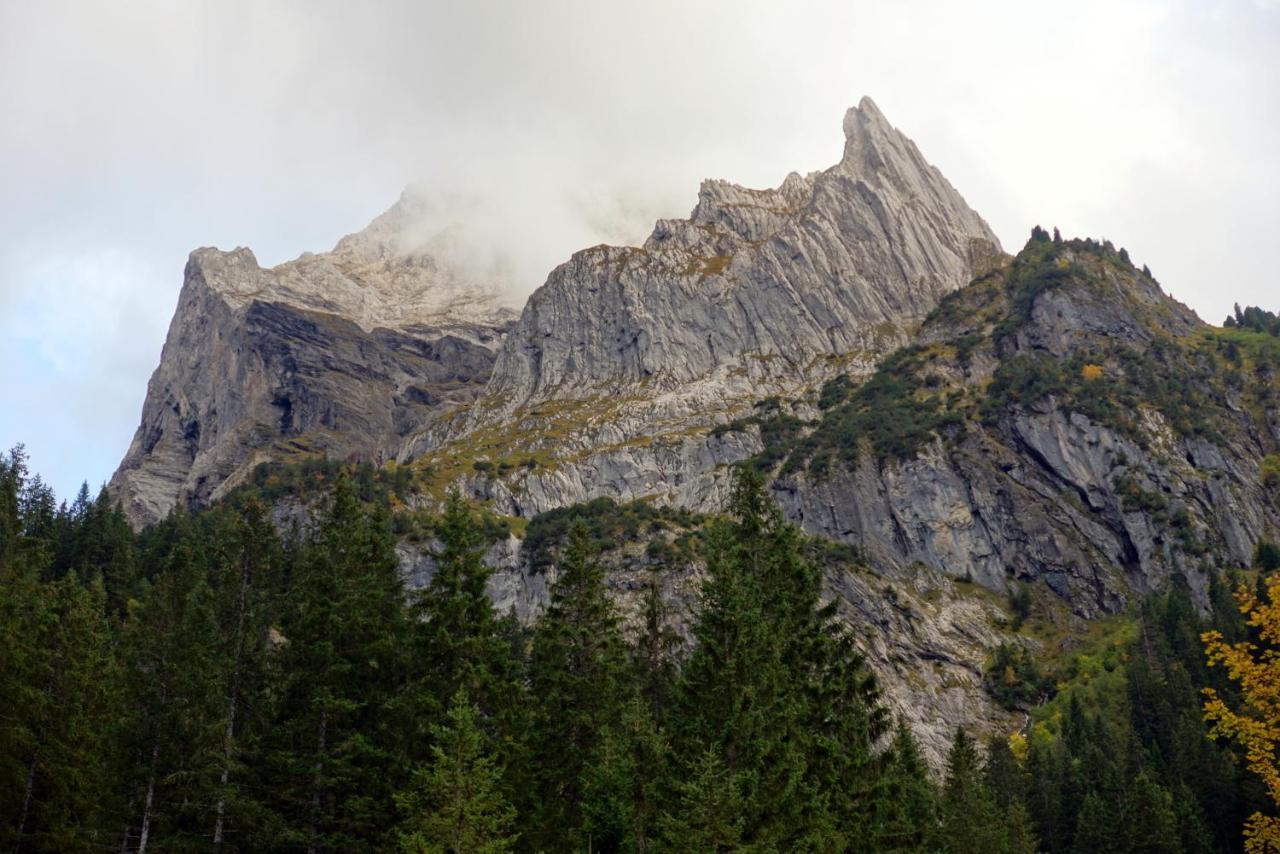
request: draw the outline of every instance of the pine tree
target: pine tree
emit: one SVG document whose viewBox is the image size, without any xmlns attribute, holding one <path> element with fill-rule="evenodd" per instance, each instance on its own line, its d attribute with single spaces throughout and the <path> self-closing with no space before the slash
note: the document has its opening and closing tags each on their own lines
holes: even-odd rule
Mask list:
<svg viewBox="0 0 1280 854">
<path fill-rule="evenodd" d="M 282 639 L 280 705 L 269 746 L 270 780 L 279 828 L 278 845 L 304 847 L 310 851 L 375 849 L 392 825 L 392 794 L 401 782 L 403 768 L 388 706 L 402 680 L 402 657 L 407 630 L 405 598 L 387 518 L 364 511 L 358 504 L 350 481 L 343 475 L 317 527 L 299 549 Z"/>
<path fill-rule="evenodd" d="M 742 850 L 743 829 L 747 813 L 739 779 L 727 769 L 716 751 L 709 750 L 699 755 L 691 764 L 689 776 L 677 785 L 677 800 L 673 810 L 661 818 L 665 849 L 682 854 L 701 854 L 713 852 L 730 852 Z"/>
<path fill-rule="evenodd" d="M 617 721 L 627 698 L 625 646 L 614 607 L 605 590 L 603 569 L 598 562 L 585 525 L 580 520 L 572 523 L 559 563 L 559 576 L 553 588 L 550 605 L 538 624 L 533 641 L 529 677 L 534 707 L 533 754 L 535 809 L 539 816 L 534 843 L 551 849 L 571 846 L 582 823 L 583 770 L 608 725 Z"/>
<path fill-rule="evenodd" d="M 477 712 L 468 699 L 465 690 L 459 689 L 444 717 L 445 724 L 433 726 L 432 763 L 414 772 L 410 787 L 406 793 L 396 796 L 396 803 L 406 817 L 399 831 L 399 847 L 406 852 L 470 852 L 477 854 L 500 854 L 513 850 L 517 836 L 512 830 L 516 812 L 502 794 L 502 772 L 486 747 Z"/>
<path fill-rule="evenodd" d="M 73 573 L 52 583 L 40 583 L 29 577 L 21 587 L 6 587 L 6 597 L 13 595 L 27 612 L 18 624 L 28 633 L 25 644 L 6 649 L 4 699 L 0 701 L 0 718 L 4 719 L 7 793 L 13 799 L 3 840 L 19 851 L 81 851 L 107 844 L 104 823 L 112 802 L 113 782 L 108 778 L 118 716 L 119 682 L 105 609 L 105 593 L 99 580 L 83 586 Z M 13 626 L 11 614 L 6 614 L 6 625 Z"/>
<path fill-rule="evenodd" d="M 670 625 L 667 606 L 656 573 L 650 580 L 644 603 L 642 628 L 632 651 L 632 656 L 639 692 L 648 704 L 651 714 L 659 717 L 669 713 L 678 674 L 677 654 L 682 644 L 680 636 Z"/>
<path fill-rule="evenodd" d="M 1085 797 L 1078 816 L 1073 850 L 1079 854 L 1108 854 L 1119 851 L 1117 836 L 1117 821 L 1119 817 L 1106 801 L 1096 792 L 1089 792 Z"/>
<path fill-rule="evenodd" d="M 125 629 L 123 653 L 129 690 L 126 699 L 126 724 L 132 786 L 125 837 L 142 854 L 150 847 L 171 848 L 186 845 L 193 836 L 207 836 L 212 826 L 204 820 L 217 784 L 221 741 L 218 643 L 219 629 L 207 569 L 196 555 L 205 553 L 189 521 L 182 521 L 182 534 L 144 598 L 131 606 Z"/>
<path fill-rule="evenodd" d="M 800 730 L 801 710 L 784 665 L 783 640 L 765 616 L 760 578 L 735 550 L 734 532 L 719 522 L 709 529 L 706 540 L 706 575 L 694 630 L 695 646 L 680 678 L 675 727 L 677 755 L 706 765 L 705 753 L 711 752 L 743 803 L 750 822 L 741 828 L 745 842 L 778 844 L 771 836 L 785 832 L 778 817 L 795 807 L 786 794 L 798 791 L 805 768 Z M 700 770 L 692 765 L 681 773 L 690 778 Z"/>
<path fill-rule="evenodd" d="M 707 535 L 707 572 L 694 631 L 696 644 L 679 682 L 675 734 L 678 755 L 693 757 L 709 749 L 717 751 L 727 773 L 737 780 L 750 818 L 743 828 L 744 840 L 756 845 L 838 847 L 859 836 L 872 773 L 872 745 L 886 729 L 877 686 L 850 637 L 835 618 L 834 606 L 821 604 L 821 572 L 807 556 L 797 530 L 782 521 L 755 469 L 745 468 L 739 472 L 732 504 L 734 523 L 713 525 Z"/>
<path fill-rule="evenodd" d="M 406 696 L 413 720 L 432 721 L 444 714 L 457 690 L 463 690 L 480 709 L 489 726 L 500 725 L 508 741 L 519 735 L 523 725 L 519 721 L 525 705 L 511 648 L 485 589 L 491 570 L 483 563 L 484 545 L 480 528 L 460 495 L 455 490 L 449 497 L 438 530 L 441 545 L 434 555 L 436 570 L 429 584 L 417 597 L 413 630 L 415 683 Z M 410 752 L 417 752 L 416 742 L 431 740 L 411 735 Z"/>
<path fill-rule="evenodd" d="M 1131 782 L 1124 805 L 1123 819 L 1125 832 L 1124 850 L 1130 852 L 1147 852 L 1151 854 L 1177 854 L 1182 851 L 1177 818 L 1169 791 L 1153 780 L 1147 773 L 1143 771 Z"/>
<path fill-rule="evenodd" d="M 584 772 L 583 797 L 584 832 L 589 850 L 643 852 L 652 850 L 656 842 L 658 815 L 672 786 L 669 774 L 671 760 L 669 747 L 645 700 L 637 695 L 626 704 L 619 720 L 605 731 Z"/>
<path fill-rule="evenodd" d="M 866 850 L 891 852 L 922 852 L 930 850 L 937 837 L 938 808 L 936 791 L 929 777 L 929 771 L 913 735 L 904 722 L 899 721 L 892 743 L 882 758 L 881 767 L 871 792 L 867 814 Z"/>
<path fill-rule="evenodd" d="M 1214 851 L 1213 841 L 1203 813 L 1192 790 L 1184 783 L 1178 783 L 1172 789 L 1172 794 L 1178 834 L 1184 854 L 1209 854 Z"/>
<path fill-rule="evenodd" d="M 271 680 L 272 630 L 278 621 L 281 566 L 283 557 L 277 536 L 264 507 L 255 499 L 250 499 L 235 512 L 213 512 L 211 534 L 217 558 L 213 571 L 219 636 L 217 653 L 220 666 L 222 753 L 212 821 L 212 841 L 215 847 L 234 841 L 244 844 L 246 831 L 258 820 L 262 805 L 252 793 L 253 773 L 250 767 L 259 759 L 258 750 L 268 722 Z"/>
<path fill-rule="evenodd" d="M 23 532 L 23 520 L 20 505 L 20 501 L 27 474 L 26 459 L 23 446 L 19 444 L 6 453 L 0 455 L 0 568 L 11 566 L 19 557 L 19 540 Z"/>
<path fill-rule="evenodd" d="M 1021 801 L 1015 800 L 1010 803 L 1003 813 L 1002 820 L 1004 835 L 1004 850 L 1012 854 L 1036 854 L 1040 849 L 1028 811 Z"/>
<path fill-rule="evenodd" d="M 942 817 L 941 840 L 945 850 L 954 854 L 991 854 L 1005 851 L 1007 842 L 1005 830 L 998 814 L 993 797 L 984 780 L 974 742 L 962 730 L 958 730 L 947 759 L 947 772 L 942 802 Z"/>
<path fill-rule="evenodd" d="M 1025 777 L 1005 738 L 993 734 L 987 743 L 987 751 L 983 769 L 984 779 L 998 807 L 1006 809 L 1016 802 L 1020 802 L 1026 789 Z"/>
</svg>

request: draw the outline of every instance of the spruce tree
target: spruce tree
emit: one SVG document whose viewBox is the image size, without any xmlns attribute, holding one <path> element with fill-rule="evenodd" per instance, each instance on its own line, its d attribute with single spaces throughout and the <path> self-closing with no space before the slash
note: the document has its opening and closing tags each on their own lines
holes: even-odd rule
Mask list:
<svg viewBox="0 0 1280 854">
<path fill-rule="evenodd" d="M 985 781 L 998 807 L 1005 809 L 1015 802 L 1020 802 L 1026 789 L 1025 775 L 1018 764 L 1006 739 L 997 735 L 992 735 L 987 742 L 987 748 L 983 771 Z"/>
<path fill-rule="evenodd" d="M 1111 854 L 1120 850 L 1117 835 L 1117 821 L 1119 817 L 1109 803 L 1096 792 L 1090 792 L 1085 797 L 1078 816 L 1073 851 L 1079 854 Z"/>
<path fill-rule="evenodd" d="M 17 624 L 30 634 L 15 647 L 7 647 L 0 715 L 3 722 L 7 817 L 3 841 L 18 851 L 80 851 L 109 845 L 107 830 L 115 788 L 110 776 L 119 710 L 119 681 L 110 631 L 105 615 L 107 597 L 99 579 L 84 586 L 73 572 L 54 582 L 40 583 L 31 578 L 4 591 L 28 611 Z M 5 614 L 6 626 L 14 626 L 12 614 Z"/>
<path fill-rule="evenodd" d="M 675 727 L 677 754 L 687 762 L 680 776 L 690 778 L 709 770 L 708 752 L 718 760 L 718 779 L 731 781 L 735 796 L 742 799 L 747 819 L 741 829 L 745 842 L 779 844 L 778 836 L 801 827 L 784 827 L 779 818 L 795 808 L 790 795 L 800 790 L 805 766 L 800 729 L 802 710 L 791 679 L 785 671 L 782 638 L 765 615 L 760 578 L 736 550 L 733 530 L 723 523 L 715 523 L 708 531 L 706 542 L 706 579 L 702 587 L 693 652 L 681 675 Z"/>
<path fill-rule="evenodd" d="M 683 640 L 671 625 L 667 605 L 663 597 L 658 577 L 655 573 L 649 580 L 642 613 L 643 621 L 641 630 L 632 651 L 636 682 L 641 695 L 648 704 L 651 714 L 660 718 L 669 713 L 678 676 L 679 664 L 677 656 Z"/>
<path fill-rule="evenodd" d="M 401 781 L 404 766 L 388 706 L 401 683 L 408 611 L 386 514 L 368 513 L 359 505 L 346 475 L 339 478 L 328 508 L 300 548 L 293 574 L 279 660 L 281 671 L 281 699 L 268 750 L 271 775 L 268 786 L 274 796 L 279 846 L 301 846 L 311 851 L 347 851 L 377 849 L 393 823 L 392 795 Z"/>
<path fill-rule="evenodd" d="M 742 831 L 745 842 L 762 846 L 830 848 L 845 845 L 862 834 L 872 773 L 872 745 L 886 729 L 877 686 L 847 631 L 840 627 L 832 605 L 821 604 L 821 570 L 807 555 L 796 528 L 783 522 L 755 469 L 743 468 L 738 475 L 732 503 L 733 522 L 713 525 L 708 531 L 706 553 L 707 573 L 694 629 L 695 646 L 681 677 L 673 732 L 679 756 L 693 757 L 716 750 L 727 773 L 736 780 L 750 816 Z"/>
<path fill-rule="evenodd" d="M 647 701 L 636 695 L 623 708 L 620 719 L 606 729 L 584 772 L 583 795 L 584 834 L 589 850 L 632 852 L 645 852 L 654 849 L 658 832 L 658 818 L 673 785 L 670 776 L 670 750 L 664 734 L 652 716 Z"/>
<path fill-rule="evenodd" d="M 130 608 L 124 635 L 124 659 L 128 684 L 126 720 L 131 787 L 126 823 L 126 840 L 140 852 L 155 847 L 165 849 L 189 845 L 194 837 L 207 837 L 212 826 L 205 819 L 216 788 L 221 741 L 218 643 L 219 629 L 207 569 L 196 555 L 205 553 L 189 520 L 182 521 L 182 535 L 144 597 Z"/>
<path fill-rule="evenodd" d="M 533 842 L 548 849 L 574 846 L 582 823 L 583 771 L 607 727 L 618 719 L 627 698 L 627 667 L 626 650 L 615 609 L 605 590 L 603 569 L 597 560 L 585 525 L 579 520 L 572 524 L 558 563 L 559 576 L 552 589 L 551 601 L 534 634 L 529 670 L 530 692 L 534 702 L 533 742 L 534 810 L 537 816 Z"/>
<path fill-rule="evenodd" d="M 676 800 L 672 810 L 661 818 L 662 834 L 665 849 L 682 854 L 709 852 L 732 852 L 742 850 L 744 826 L 749 815 L 742 793 L 740 779 L 726 768 L 719 754 L 714 750 L 707 750 L 692 761 L 686 778 L 676 786 Z"/>
<path fill-rule="evenodd" d="M 1179 833 L 1178 818 L 1174 808 L 1172 797 L 1168 790 L 1161 786 L 1146 772 L 1141 772 L 1129 785 L 1123 808 L 1124 850 L 1130 852 L 1145 852 L 1149 854 L 1178 854 L 1183 850 Z"/>
<path fill-rule="evenodd" d="M 1001 817 L 1004 831 L 1004 850 L 1012 854 L 1035 854 L 1040 850 L 1037 838 L 1028 811 L 1021 801 L 1015 799 L 1004 810 Z"/>
<path fill-rule="evenodd" d="M 217 651 L 220 670 L 222 753 L 212 819 L 212 842 L 216 848 L 228 843 L 243 846 L 262 812 L 261 799 L 254 794 L 254 778 L 262 740 L 269 722 L 271 678 L 272 632 L 280 619 L 279 600 L 283 554 L 265 508 L 255 499 L 250 499 L 234 512 L 223 510 L 211 513 L 211 544 L 217 556 L 213 572 L 219 634 Z"/>
<path fill-rule="evenodd" d="M 435 572 L 429 584 L 416 598 L 412 634 L 414 682 L 405 698 L 412 719 L 419 722 L 438 720 L 449 706 L 454 695 L 462 689 L 479 708 L 486 727 L 500 727 L 509 743 L 521 734 L 524 702 L 510 643 L 487 595 L 486 586 L 491 571 L 483 562 L 484 544 L 479 525 L 457 491 L 450 493 L 438 529 L 440 547 L 434 552 Z M 429 733 L 410 733 L 410 753 L 420 753 L 420 743 L 430 743 Z"/>
<path fill-rule="evenodd" d="M 478 854 L 500 854 L 513 850 L 517 836 L 513 831 L 515 811 L 502 793 L 502 772 L 487 748 L 477 712 L 463 689 L 459 689 L 444 716 L 444 723 L 433 726 L 432 763 L 415 771 L 407 792 L 396 796 L 396 802 L 405 819 L 399 828 L 398 841 L 401 850 L 407 852 L 474 852 Z"/>
<path fill-rule="evenodd" d="M 884 755 L 869 798 L 866 820 L 865 850 L 896 852 L 922 852 L 931 850 L 937 837 L 938 806 L 936 792 L 929 776 L 929 771 L 913 735 L 904 722 L 899 721 L 893 739 Z"/>
<path fill-rule="evenodd" d="M 942 800 L 942 823 L 940 840 L 945 850 L 954 854 L 990 854 L 1006 851 L 1007 840 L 1003 823 L 998 815 L 995 802 L 983 776 L 974 741 L 962 730 L 957 730 L 947 761 L 947 771 Z"/>
</svg>

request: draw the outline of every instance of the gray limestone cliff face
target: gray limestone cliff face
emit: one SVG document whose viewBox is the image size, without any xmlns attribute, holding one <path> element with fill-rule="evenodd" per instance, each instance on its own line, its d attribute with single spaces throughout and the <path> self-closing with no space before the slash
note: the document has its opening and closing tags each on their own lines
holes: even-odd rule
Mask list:
<svg viewBox="0 0 1280 854">
<path fill-rule="evenodd" d="M 716 510 L 725 488 L 725 467 L 758 450 L 753 436 L 724 441 L 706 435 L 708 429 L 748 413 L 765 396 L 797 397 L 838 372 L 866 377 L 882 357 L 903 345 L 940 298 L 1006 259 L 993 232 L 912 143 L 866 98 L 844 118 L 845 145 L 841 162 L 822 172 L 789 175 L 776 189 L 754 190 L 719 181 L 705 181 L 689 219 L 660 220 L 641 247 L 597 246 L 574 254 L 531 297 L 499 352 L 486 392 L 466 414 L 413 435 L 398 457 L 446 470 L 457 455 L 480 453 L 499 463 L 513 446 L 550 462 L 532 473 L 517 465 L 501 478 L 465 474 L 455 482 L 468 494 L 493 501 L 505 511 L 522 516 L 603 496 L 623 500 L 643 498 L 703 510 Z M 509 442 L 494 441 L 505 430 Z"/>
<path fill-rule="evenodd" d="M 413 222 L 413 198 L 407 197 L 363 232 L 343 239 L 331 254 L 309 255 L 272 269 L 261 268 L 250 250 L 199 249 L 191 254 L 179 300 L 159 364 L 148 385 L 140 426 L 110 486 L 135 526 L 154 522 L 176 507 L 201 505 L 243 480 L 259 462 L 319 454 L 339 458 L 386 459 L 394 456 L 404 437 L 454 406 L 471 403 L 489 378 L 496 348 L 515 315 L 494 291 L 465 280 L 443 267 L 430 253 L 397 242 L 404 226 Z"/>
<path fill-rule="evenodd" d="M 924 385 L 955 404 L 961 422 L 904 459 L 884 458 L 865 447 L 822 470 L 800 468 L 780 475 L 773 492 L 788 515 L 809 533 L 863 546 L 885 572 L 936 571 L 1004 593 L 1017 583 L 1052 594 L 1080 616 L 1093 618 L 1121 611 L 1136 598 L 1182 576 L 1203 605 L 1211 572 L 1225 566 L 1248 566 L 1257 541 L 1280 532 L 1280 497 L 1265 486 L 1259 465 L 1275 449 L 1276 418 L 1259 403 L 1275 396 L 1277 377 L 1265 369 L 1238 387 L 1210 329 L 1184 307 L 1164 295 L 1154 280 L 1113 259 L 1077 253 L 1069 264 L 1084 271 L 1053 287 L 1008 293 L 998 279 L 976 284 L 920 331 Z M 1080 379 L 1085 364 L 1095 369 L 1096 379 Z"/>
<path fill-rule="evenodd" d="M 874 349 L 884 326 L 907 330 L 922 319 L 942 295 L 959 287 L 1003 257 L 997 238 L 940 173 L 925 161 L 913 142 L 889 124 L 869 98 L 844 117 L 845 149 L 839 164 L 806 177 L 793 173 L 775 190 L 751 190 L 721 181 L 705 181 L 690 219 L 659 221 L 643 247 L 599 246 L 576 253 L 533 294 L 499 354 L 486 399 L 502 413 L 535 400 L 617 393 L 643 384 L 649 393 L 685 388 L 689 383 L 739 371 L 755 383 L 790 385 L 811 372 L 813 360 Z"/>
</svg>

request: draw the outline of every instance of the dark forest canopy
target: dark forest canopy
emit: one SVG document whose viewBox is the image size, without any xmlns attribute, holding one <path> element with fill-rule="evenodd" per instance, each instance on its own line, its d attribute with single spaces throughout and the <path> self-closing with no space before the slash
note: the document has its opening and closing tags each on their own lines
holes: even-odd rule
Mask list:
<svg viewBox="0 0 1280 854">
<path fill-rule="evenodd" d="M 423 591 L 404 590 L 387 503 L 340 476 L 312 530 L 281 539 L 261 502 L 251 497 L 133 533 L 105 494 L 60 506 L 38 477 L 28 476 L 20 449 L 0 459 L 0 843 L 14 851 L 675 851 L 1228 852 L 1240 850 L 1240 825 L 1263 804 L 1262 793 L 1223 747 L 1207 739 L 1199 689 L 1236 696 L 1220 671 L 1206 668 L 1199 634 L 1211 625 L 1233 639 L 1247 632 L 1229 597 L 1234 578 L 1214 583 L 1210 613 L 1199 614 L 1181 584 L 1151 597 L 1133 618 L 1138 629 L 1089 690 L 1065 686 L 1028 734 L 978 745 L 959 731 L 942 774 L 930 773 L 909 730 L 891 719 L 856 644 L 820 596 L 820 568 L 797 530 L 782 521 L 752 469 L 743 469 L 728 518 L 708 520 L 694 543 L 707 570 L 687 649 L 654 586 L 637 636 L 624 636 L 588 524 L 562 512 L 537 529 L 561 545 L 538 553 L 558 569 L 549 609 L 532 629 L 494 611 L 485 593 L 484 521 L 455 495 L 434 524 L 437 571 Z M 1015 682 L 1026 669 L 1011 656 L 1005 663 Z"/>
</svg>

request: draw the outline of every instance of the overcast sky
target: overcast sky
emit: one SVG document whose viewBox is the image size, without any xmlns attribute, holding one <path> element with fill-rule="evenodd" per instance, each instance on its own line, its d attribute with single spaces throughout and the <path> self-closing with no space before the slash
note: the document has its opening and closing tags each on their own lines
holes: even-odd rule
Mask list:
<svg viewBox="0 0 1280 854">
<path fill-rule="evenodd" d="M 789 172 L 825 168 L 840 157 L 842 112 L 868 93 L 990 223 L 1009 250 L 1020 246 L 1033 223 L 1114 240 L 1208 320 L 1219 323 L 1234 301 L 1280 309 L 1275 256 L 1280 243 L 1280 3 L 1272 0 L 1065 3 L 896 2 L 476 2 L 82 2 L 0 0 L 0 445 L 26 442 L 33 464 L 64 495 L 107 479 L 128 445 L 175 304 L 187 253 L 196 246 L 251 246 L 264 266 L 327 247 L 389 206 L 404 185 L 420 182 L 532 290 L 555 264 L 586 244 L 641 240 L 657 216 L 686 216 L 704 176 L 773 187 Z"/>
</svg>

